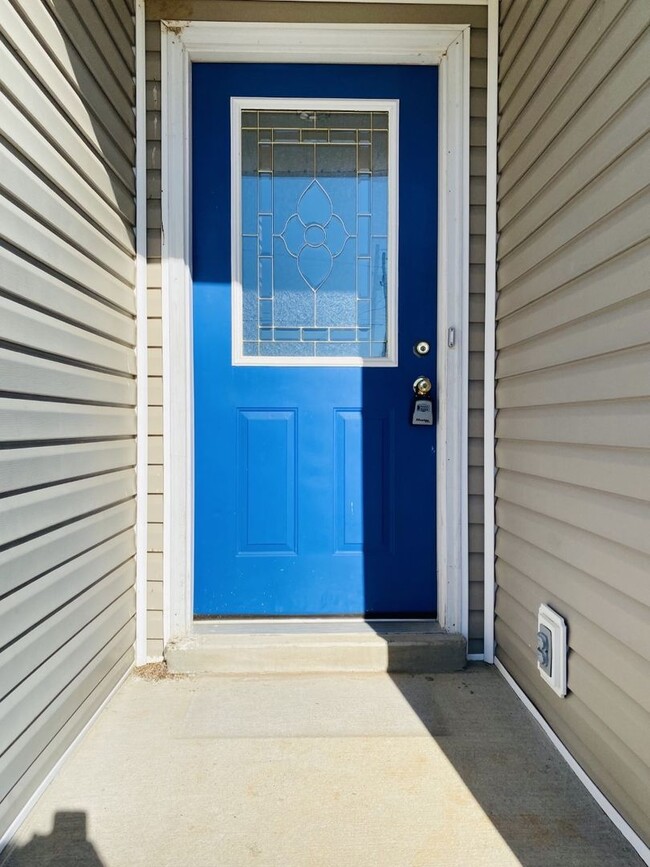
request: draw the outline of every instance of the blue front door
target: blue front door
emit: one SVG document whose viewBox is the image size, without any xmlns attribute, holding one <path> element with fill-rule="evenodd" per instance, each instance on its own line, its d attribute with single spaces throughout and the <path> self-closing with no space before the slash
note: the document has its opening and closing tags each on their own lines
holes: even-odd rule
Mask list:
<svg viewBox="0 0 650 867">
<path fill-rule="evenodd" d="M 216 64 L 194 64 L 192 88 L 192 168 L 195 433 L 195 615 L 200 616 L 308 616 L 313 615 L 434 616 L 436 612 L 435 426 L 413 425 L 413 382 L 421 375 L 436 381 L 437 117 L 437 67 Z M 428 342 L 430 351 L 418 356 L 415 346 Z"/>
</svg>

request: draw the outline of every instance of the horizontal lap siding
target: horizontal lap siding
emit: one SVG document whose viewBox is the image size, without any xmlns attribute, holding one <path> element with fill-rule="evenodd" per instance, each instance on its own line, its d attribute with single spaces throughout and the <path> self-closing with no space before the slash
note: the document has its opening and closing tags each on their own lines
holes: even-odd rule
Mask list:
<svg viewBox="0 0 650 867">
<path fill-rule="evenodd" d="M 135 411 L 134 234 L 134 26 L 131 7 L 121 0 L 79 4 L 67 0 L 4 0 L 0 20 L 0 60 L 3 69 L 2 128 L 0 156 L 0 835 L 4 832 L 54 764 L 132 664 L 134 635 Z"/>
<path fill-rule="evenodd" d="M 160 171 L 161 137 L 160 96 L 160 19 L 254 21 L 413 23 L 466 24 L 472 26 L 470 76 L 470 300 L 469 462 L 470 466 L 469 504 L 470 652 L 483 652 L 483 376 L 485 257 L 485 187 L 487 14 L 484 8 L 452 5 L 411 5 L 328 3 L 290 3 L 225 0 L 196 0 L 189 6 L 176 0 L 147 0 L 146 9 L 147 84 L 148 238 L 150 386 L 149 390 L 150 422 L 150 504 L 155 511 L 149 517 L 149 656 L 161 656 L 163 648 L 162 623 L 162 491 L 163 477 L 162 454 L 162 343 L 160 250 L 161 246 Z"/>
<path fill-rule="evenodd" d="M 577 0 L 573 3 L 514 0 L 502 7 L 500 46 L 499 219 L 497 361 L 497 562 L 496 633 L 498 657 L 530 697 L 583 767 L 642 837 L 650 838 L 650 666 L 650 284 L 648 280 L 650 197 L 648 191 L 650 92 L 647 61 L 650 51 L 650 10 L 645 0 Z M 536 616 L 540 603 L 550 604 L 568 620 L 568 697 L 559 699 L 542 682 L 535 665 Z"/>
</svg>

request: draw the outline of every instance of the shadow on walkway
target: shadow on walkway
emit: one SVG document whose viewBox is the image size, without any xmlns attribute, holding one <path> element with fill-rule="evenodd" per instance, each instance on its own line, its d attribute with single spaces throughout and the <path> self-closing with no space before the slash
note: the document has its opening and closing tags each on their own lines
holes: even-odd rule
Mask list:
<svg viewBox="0 0 650 867">
<path fill-rule="evenodd" d="M 391 679 L 452 765 L 454 769 L 523 867 L 632 867 L 642 867 L 642 860 L 597 805 L 496 672 L 483 663 L 470 663 L 465 670 L 451 675 L 390 675 Z"/>
<path fill-rule="evenodd" d="M 97 853 L 93 845 L 87 838 L 87 817 L 85 812 L 66 812 L 55 812 L 52 832 L 47 835 L 35 834 L 24 846 L 17 846 L 10 850 L 7 860 L 2 862 L 3 867 L 106 867 Z"/>
</svg>

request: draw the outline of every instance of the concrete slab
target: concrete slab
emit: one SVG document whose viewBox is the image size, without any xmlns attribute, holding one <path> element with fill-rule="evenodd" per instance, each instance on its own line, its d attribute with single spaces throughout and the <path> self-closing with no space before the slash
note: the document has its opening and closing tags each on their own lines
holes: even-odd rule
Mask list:
<svg viewBox="0 0 650 867">
<path fill-rule="evenodd" d="M 226 622 L 196 623 L 193 635 L 168 645 L 165 656 L 171 672 L 201 674 L 254 674 L 348 672 L 441 673 L 461 670 L 465 665 L 466 642 L 463 636 L 445 633 L 436 621 L 353 622 L 347 621 L 310 621 L 306 623 L 286 621 L 264 622 Z"/>
<path fill-rule="evenodd" d="M 345 867 L 543 867 L 638 867 L 642 862 L 585 791 L 496 672 L 485 666 L 473 665 L 463 673 L 421 676 L 351 675 L 180 678 L 151 683 L 132 677 L 119 691 L 20 830 L 13 849 L 0 858 L 1 867 Z"/>
</svg>

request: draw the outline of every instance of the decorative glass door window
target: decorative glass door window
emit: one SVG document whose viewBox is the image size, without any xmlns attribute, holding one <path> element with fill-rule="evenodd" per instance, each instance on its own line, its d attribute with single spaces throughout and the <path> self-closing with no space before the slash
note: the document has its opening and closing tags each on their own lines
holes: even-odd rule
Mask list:
<svg viewBox="0 0 650 867">
<path fill-rule="evenodd" d="M 233 300 L 233 364 L 394 366 L 397 362 L 397 101 L 363 100 L 232 99 Z"/>
</svg>

